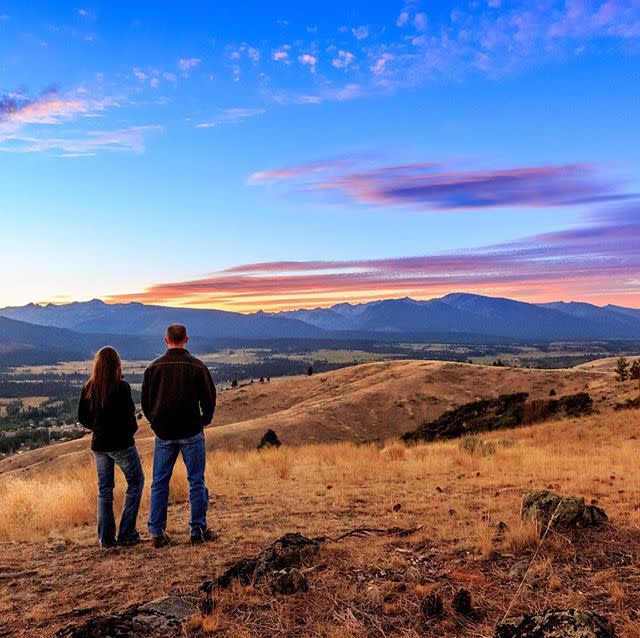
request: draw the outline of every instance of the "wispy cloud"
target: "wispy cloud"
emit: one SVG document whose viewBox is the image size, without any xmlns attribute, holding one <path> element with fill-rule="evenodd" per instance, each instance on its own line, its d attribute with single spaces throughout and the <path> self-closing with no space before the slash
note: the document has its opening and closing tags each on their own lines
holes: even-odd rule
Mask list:
<svg viewBox="0 0 640 638">
<path fill-rule="evenodd" d="M 352 33 L 354 37 L 358 40 L 362 40 L 366 39 L 369 35 L 369 25 L 362 25 L 352 29 Z"/>
<path fill-rule="evenodd" d="M 12 130 L 18 127 L 29 124 L 55 124 L 95 110 L 101 110 L 102 105 L 97 102 L 92 102 L 80 98 L 76 95 L 60 96 L 55 89 L 48 89 L 35 98 L 19 92 L 0 95 L 0 134 L 5 130 Z"/>
<path fill-rule="evenodd" d="M 332 65 L 336 68 L 345 68 L 349 66 L 355 59 L 355 55 L 349 51 L 339 50 L 337 56 L 332 61 Z"/>
<path fill-rule="evenodd" d="M 612 183 L 599 176 L 593 166 L 583 164 L 538 166 L 498 169 L 455 170 L 436 162 L 427 162 L 370 168 L 358 171 L 344 170 L 346 165 L 315 163 L 257 173 L 251 176 L 250 183 L 272 183 L 280 181 L 295 182 L 298 189 L 312 192 L 335 193 L 361 204 L 384 206 L 393 205 L 407 205 L 427 211 L 445 211 L 502 207 L 559 207 L 632 198 L 638 195 L 619 192 Z"/>
<path fill-rule="evenodd" d="M 407 2 L 395 19 L 399 31 L 390 24 L 340 26 L 338 38 L 327 38 L 323 44 L 303 34 L 295 43 L 301 61 L 306 49 L 315 45 L 313 69 L 322 69 L 323 73 L 311 74 L 317 90 L 302 87 L 296 92 L 301 96 L 318 96 L 313 100 L 297 100 L 310 103 L 340 98 L 337 92 L 320 97 L 319 87 L 325 88 L 339 81 L 329 70 L 337 68 L 352 75 L 351 83 L 359 86 L 358 96 L 390 92 L 423 85 L 436 79 L 460 81 L 469 76 L 482 75 L 494 78 L 516 73 L 524 69 L 551 64 L 587 53 L 598 53 L 602 51 L 637 51 L 640 43 L 640 5 L 637 0 L 553 0 L 543 2 L 528 0 L 518 3 L 502 3 L 497 0 L 484 0 L 480 2 L 453 4 L 450 11 L 428 13 L 418 10 L 418 2 Z M 286 62 L 292 57 L 287 50 L 277 49 L 271 55 L 275 61 Z M 273 95 L 280 96 L 285 92 L 274 83 Z M 367 64 L 350 64 L 356 58 Z"/>
<path fill-rule="evenodd" d="M 456 291 L 508 296 L 531 301 L 548 301 L 558 299 L 580 299 L 594 302 L 640 304 L 640 291 L 629 283 L 640 278 L 640 254 L 637 249 L 640 238 L 640 209 L 629 209 L 619 217 L 609 214 L 585 228 L 532 236 L 511 242 L 444 254 L 397 258 L 333 261 L 272 262 L 242 265 L 198 279 L 154 285 L 139 293 L 111 296 L 110 301 L 138 301 L 169 304 L 195 305 L 245 310 L 326 306 L 346 299 L 363 301 L 409 295 L 418 298 L 427 298 Z"/>
<path fill-rule="evenodd" d="M 57 136 L 43 136 L 37 137 L 24 134 L 14 134 L 6 136 L 3 141 L 0 136 L 0 152 L 38 153 L 48 151 L 56 151 L 63 157 L 78 157 L 95 155 L 100 151 L 144 153 L 145 147 L 146 135 L 163 131 L 163 126 L 134 126 L 126 128 L 111 130 L 94 130 Z"/>
<path fill-rule="evenodd" d="M 318 60 L 316 56 L 312 54 L 308 53 L 302 53 L 298 58 L 299 62 L 303 65 L 309 67 L 312 72 L 315 72 L 316 66 Z"/>
<path fill-rule="evenodd" d="M 289 55 L 289 51 L 285 48 L 281 48 L 273 51 L 272 55 L 272 59 L 275 61 L 284 62 L 288 62 Z"/>
<path fill-rule="evenodd" d="M 196 67 L 201 63 L 201 59 L 193 57 L 189 58 L 179 58 L 177 65 L 180 70 L 184 72 L 187 72 L 192 69 Z"/>
<path fill-rule="evenodd" d="M 48 89 L 35 98 L 20 92 L 10 93 L 0 97 L 0 152 L 31 153 L 54 151 L 65 157 L 75 157 L 93 155 L 100 151 L 113 151 L 142 153 L 146 147 L 144 141 L 147 134 L 162 129 L 157 126 L 133 126 L 111 130 L 95 129 L 89 124 L 112 104 L 110 100 L 89 98 L 85 89 L 81 88 L 63 95 L 54 89 Z M 79 121 L 84 125 L 78 126 Z"/>
<path fill-rule="evenodd" d="M 221 125 L 230 124 L 237 124 L 245 120 L 261 115 L 265 113 L 265 109 L 259 108 L 229 108 L 220 111 L 211 119 L 206 122 L 203 122 L 196 125 L 196 128 L 213 128 Z"/>
<path fill-rule="evenodd" d="M 252 185 L 265 184 L 270 184 L 282 181 L 286 181 L 311 176 L 315 174 L 325 174 L 328 172 L 340 169 L 354 164 L 353 158 L 338 158 L 329 160 L 310 163 L 298 166 L 293 166 L 272 170 L 254 172 L 248 179 L 248 183 Z"/>
</svg>

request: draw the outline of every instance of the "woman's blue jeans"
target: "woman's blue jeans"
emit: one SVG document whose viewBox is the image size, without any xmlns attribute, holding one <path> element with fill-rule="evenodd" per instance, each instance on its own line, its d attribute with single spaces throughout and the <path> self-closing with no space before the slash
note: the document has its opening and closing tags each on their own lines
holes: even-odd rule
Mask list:
<svg viewBox="0 0 640 638">
<path fill-rule="evenodd" d="M 98 478 L 98 535 L 101 546 L 109 546 L 119 542 L 135 541 L 140 538 L 136 525 L 139 507 L 144 485 L 144 475 L 139 455 L 135 445 L 123 450 L 112 452 L 94 452 Z M 117 464 L 124 474 L 127 482 L 127 488 L 117 538 L 116 537 L 116 526 L 113 507 L 113 494 L 115 482 L 114 471 Z"/>
</svg>

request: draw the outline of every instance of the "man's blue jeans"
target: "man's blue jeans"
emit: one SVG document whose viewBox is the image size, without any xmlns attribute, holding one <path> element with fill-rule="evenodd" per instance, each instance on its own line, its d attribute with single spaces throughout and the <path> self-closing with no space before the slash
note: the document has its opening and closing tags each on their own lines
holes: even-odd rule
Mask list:
<svg viewBox="0 0 640 638">
<path fill-rule="evenodd" d="M 191 512 L 190 525 L 191 536 L 197 536 L 207 529 L 206 515 L 208 506 L 208 493 L 205 483 L 205 475 L 206 455 L 204 431 L 190 438 L 174 440 L 163 440 L 157 437 L 155 441 L 153 472 L 153 480 L 151 490 L 151 498 L 148 528 L 151 535 L 155 537 L 161 537 L 164 533 L 166 527 L 169 491 L 169 485 L 175 463 L 180 453 L 186 466 L 189 484 L 189 492 Z"/>
<path fill-rule="evenodd" d="M 115 465 L 119 466 L 125 475 L 127 486 L 124 505 L 121 517 L 117 541 L 121 542 L 134 541 L 140 538 L 136 525 L 139 507 L 144 485 L 144 475 L 138 452 L 135 445 L 123 450 L 112 452 L 94 452 L 98 478 L 98 535 L 101 545 L 109 546 L 116 543 L 116 527 L 113 506 L 113 493 L 115 481 L 114 473 Z"/>
</svg>

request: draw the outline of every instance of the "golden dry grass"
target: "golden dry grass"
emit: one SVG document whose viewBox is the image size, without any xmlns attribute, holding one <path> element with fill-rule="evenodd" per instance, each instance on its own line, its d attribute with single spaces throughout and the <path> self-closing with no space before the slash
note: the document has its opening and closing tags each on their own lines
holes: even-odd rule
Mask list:
<svg viewBox="0 0 640 638">
<path fill-rule="evenodd" d="M 0 474 L 0 569 L 28 570 L 35 575 L 11 581 L 13 587 L 0 591 L 0 608 L 9 636 L 47 636 L 73 619 L 79 608 L 91 616 L 178 590 L 188 590 L 286 532 L 298 530 L 309 536 L 335 535 L 358 526 L 423 528 L 407 539 L 373 538 L 326 544 L 310 576 L 311 592 L 290 597 L 275 597 L 260 588 L 235 588 L 222 594 L 214 616 L 192 619 L 185 636 L 299 636 L 300 623 L 306 623 L 307 636 L 342 638 L 352 637 L 487 636 L 509 608 L 515 614 L 551 606 L 572 606 L 599 611 L 615 619 L 621 638 L 638 638 L 636 617 L 640 612 L 640 413 L 636 410 L 613 412 L 601 401 L 601 412 L 582 419 L 570 419 L 480 436 L 485 445 L 471 450 L 456 441 L 408 447 L 390 439 L 385 445 L 348 442 L 281 447 L 263 452 L 248 450 L 211 450 L 208 455 L 207 482 L 212 494 L 211 525 L 222 534 L 220 544 L 194 549 L 185 544 L 189 494 L 182 465 L 179 461 L 171 492 L 169 529 L 178 543 L 161 553 L 147 546 L 104 554 L 95 547 L 95 475 L 90 456 L 75 451 L 75 464 L 42 463 L 26 471 Z M 539 541 L 534 528 L 519 522 L 520 497 L 525 490 L 542 487 L 595 500 L 608 512 L 612 524 L 600 530 L 550 534 L 532 563 Z M 447 605 L 458 587 L 468 588 L 481 615 L 471 621 L 449 615 L 425 627 L 416 620 L 421 598 L 431 591 L 441 594 Z M 144 496 L 140 524 L 142 530 L 148 506 L 148 490 Z M 144 455 L 145 471 L 149 477 L 149 455 Z M 123 482 L 117 484 L 118 499 L 122 498 Z M 357 370 L 350 379 L 358 384 Z"/>
</svg>

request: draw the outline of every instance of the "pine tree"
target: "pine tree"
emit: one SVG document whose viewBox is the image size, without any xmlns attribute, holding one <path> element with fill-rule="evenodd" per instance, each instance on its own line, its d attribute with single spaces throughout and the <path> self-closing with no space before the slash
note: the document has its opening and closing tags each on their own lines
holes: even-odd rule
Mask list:
<svg viewBox="0 0 640 638">
<path fill-rule="evenodd" d="M 627 360 L 623 355 L 617 360 L 616 369 L 616 377 L 619 382 L 625 382 L 629 377 L 629 364 Z"/>
</svg>

